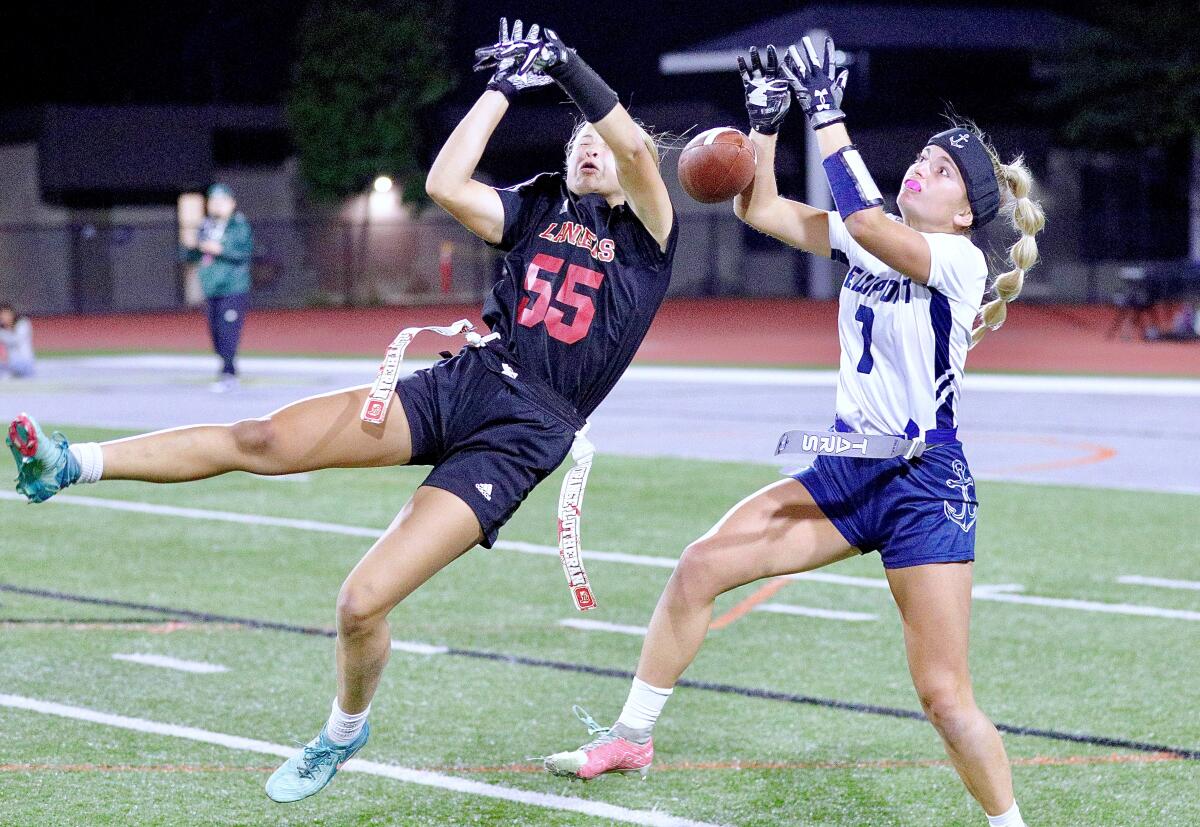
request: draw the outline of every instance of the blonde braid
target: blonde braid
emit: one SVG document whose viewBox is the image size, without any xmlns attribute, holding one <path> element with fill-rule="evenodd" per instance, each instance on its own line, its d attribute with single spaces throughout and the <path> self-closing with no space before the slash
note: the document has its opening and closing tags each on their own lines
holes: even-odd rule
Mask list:
<svg viewBox="0 0 1200 827">
<path fill-rule="evenodd" d="M 1034 266 L 1038 258 L 1038 249 L 1035 236 L 1045 225 L 1045 215 L 1040 203 L 1030 197 L 1033 179 L 1021 155 L 1008 164 L 1000 163 L 994 149 L 988 146 L 1001 190 L 1003 203 L 1002 210 L 1009 215 L 1012 227 L 1021 237 L 1007 250 L 1012 269 L 996 277 L 993 287 L 997 298 L 983 305 L 980 311 L 980 323 L 971 331 L 972 347 L 990 330 L 999 328 L 1006 320 L 1007 304 L 1016 299 L 1022 290 L 1025 273 Z"/>
</svg>

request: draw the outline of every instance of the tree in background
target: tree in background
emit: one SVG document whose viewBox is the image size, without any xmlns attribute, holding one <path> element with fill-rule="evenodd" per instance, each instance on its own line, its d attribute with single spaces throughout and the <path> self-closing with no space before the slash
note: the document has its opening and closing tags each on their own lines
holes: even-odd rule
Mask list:
<svg viewBox="0 0 1200 827">
<path fill-rule="evenodd" d="M 1069 141 L 1097 149 L 1127 148 L 1133 146 L 1169 149 L 1190 141 L 1192 158 L 1189 197 L 1191 205 L 1190 238 L 1191 258 L 1200 261 L 1200 8 L 1194 0 L 1156 0 L 1141 4 L 1103 2 L 1094 12 L 1095 25 L 1082 36 L 1055 72 L 1058 85 L 1050 101 L 1068 114 L 1062 131 Z"/>
<path fill-rule="evenodd" d="M 377 175 L 387 174 L 403 185 L 406 201 L 424 199 L 426 130 L 422 126 L 422 114 L 455 86 L 446 56 L 446 34 L 450 29 L 450 3 L 421 0 L 313 0 L 301 25 L 299 51 L 287 105 L 292 137 L 299 154 L 301 171 L 311 194 L 316 201 L 331 202 L 364 192 Z"/>
</svg>

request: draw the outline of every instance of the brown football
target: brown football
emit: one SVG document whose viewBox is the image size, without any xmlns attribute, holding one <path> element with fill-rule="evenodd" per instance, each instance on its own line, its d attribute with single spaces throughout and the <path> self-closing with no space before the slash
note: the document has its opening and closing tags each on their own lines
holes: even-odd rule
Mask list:
<svg viewBox="0 0 1200 827">
<path fill-rule="evenodd" d="M 753 179 L 756 165 L 756 152 L 753 144 L 747 136 L 733 127 L 717 127 L 698 134 L 683 149 L 678 162 L 679 179 L 685 191 L 694 199 L 702 203 L 717 203 L 729 200 L 747 188 Z"/>
</svg>

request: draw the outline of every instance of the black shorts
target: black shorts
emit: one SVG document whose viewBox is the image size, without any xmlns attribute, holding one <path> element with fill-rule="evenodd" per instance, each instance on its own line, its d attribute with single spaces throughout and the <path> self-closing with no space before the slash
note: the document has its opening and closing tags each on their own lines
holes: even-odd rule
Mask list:
<svg viewBox="0 0 1200 827">
<path fill-rule="evenodd" d="M 411 465 L 434 465 L 423 484 L 451 492 L 467 503 L 477 516 L 484 536 L 483 545 L 491 549 L 499 530 L 533 488 L 557 468 L 570 451 L 575 433 L 585 423 L 572 406 L 535 376 L 525 371 L 506 351 L 490 342 L 485 348 L 466 347 L 454 357 L 412 374 L 398 382 L 397 392 L 408 418 L 412 443 Z"/>
</svg>

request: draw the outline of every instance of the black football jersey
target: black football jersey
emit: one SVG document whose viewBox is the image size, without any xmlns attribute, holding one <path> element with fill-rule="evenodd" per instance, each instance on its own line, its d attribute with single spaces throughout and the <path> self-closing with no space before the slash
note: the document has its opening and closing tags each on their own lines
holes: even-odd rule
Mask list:
<svg viewBox="0 0 1200 827">
<path fill-rule="evenodd" d="M 667 291 L 680 226 L 676 216 L 665 252 L 626 204 L 612 207 L 598 194 L 576 196 L 568 191 L 563 173 L 546 173 L 511 188 L 497 190 L 505 208 L 504 236 L 496 246 L 505 252 L 502 275 L 484 305 L 483 320 L 526 370 L 535 371 L 586 418 L 599 405 L 633 359 Z"/>
</svg>

